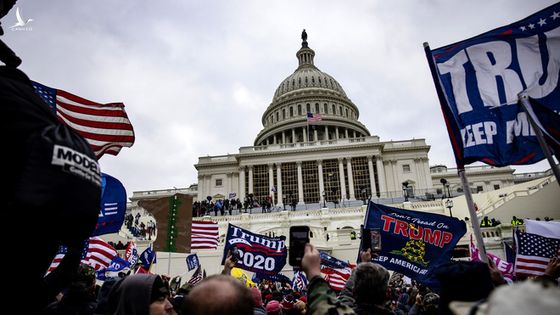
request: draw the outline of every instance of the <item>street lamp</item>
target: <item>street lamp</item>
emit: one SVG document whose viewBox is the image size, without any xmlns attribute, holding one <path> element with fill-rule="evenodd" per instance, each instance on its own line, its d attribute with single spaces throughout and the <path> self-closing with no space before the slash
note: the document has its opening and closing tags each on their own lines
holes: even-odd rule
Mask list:
<svg viewBox="0 0 560 315">
<path fill-rule="evenodd" d="M 450 190 L 450 185 L 448 181 L 444 178 L 442 178 L 441 177 L 440 182 L 443 186 L 442 198 L 443 200 L 446 194 L 448 199 L 449 198 L 451 197 Z M 447 195 L 446 192 L 446 188 L 447 190 Z"/>
<path fill-rule="evenodd" d="M 406 202 L 410 201 L 408 199 L 408 187 L 409 183 L 405 181 L 405 182 L 402 183 L 403 189 L 404 199 L 405 197 L 405 202 Z"/>
<path fill-rule="evenodd" d="M 453 200 L 449 199 L 447 199 L 445 203 L 446 207 L 449 209 L 450 217 L 453 217 L 452 212 L 452 210 L 451 210 L 453 206 Z"/>
</svg>

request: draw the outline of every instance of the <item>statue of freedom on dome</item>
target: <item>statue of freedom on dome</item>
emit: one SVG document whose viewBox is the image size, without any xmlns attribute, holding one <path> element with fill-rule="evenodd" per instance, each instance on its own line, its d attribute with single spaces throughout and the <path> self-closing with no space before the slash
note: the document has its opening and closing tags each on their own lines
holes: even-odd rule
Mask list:
<svg viewBox="0 0 560 315">
<path fill-rule="evenodd" d="M 303 29 L 301 36 L 302 41 L 305 42 L 307 41 L 307 34 L 305 29 Z"/>
</svg>

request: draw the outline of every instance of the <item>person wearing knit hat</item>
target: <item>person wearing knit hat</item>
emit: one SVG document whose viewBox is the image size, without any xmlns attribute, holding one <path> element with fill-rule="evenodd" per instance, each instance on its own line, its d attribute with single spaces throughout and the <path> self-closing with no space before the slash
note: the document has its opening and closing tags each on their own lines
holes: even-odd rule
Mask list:
<svg viewBox="0 0 560 315">
<path fill-rule="evenodd" d="M 281 315 L 283 314 L 282 310 L 282 306 L 279 302 L 275 300 L 271 300 L 266 306 L 266 309 L 267 315 Z"/>
<path fill-rule="evenodd" d="M 110 294 L 118 301 L 116 305 L 115 315 L 169 315 L 173 314 L 173 306 L 168 299 L 169 295 L 169 290 L 159 275 L 147 274 L 134 274 L 123 279 L 118 283 L 114 287 Z"/>
</svg>

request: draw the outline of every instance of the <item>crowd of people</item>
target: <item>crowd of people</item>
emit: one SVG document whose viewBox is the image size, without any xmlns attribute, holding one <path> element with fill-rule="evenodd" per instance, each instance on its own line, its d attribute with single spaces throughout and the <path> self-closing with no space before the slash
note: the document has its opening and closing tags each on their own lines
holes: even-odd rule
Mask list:
<svg viewBox="0 0 560 315">
<path fill-rule="evenodd" d="M 321 274 L 321 260 L 319 251 L 313 245 L 307 244 L 301 266 L 310 281 L 302 291 L 292 287 L 290 283 L 263 280 L 250 289 L 230 275 L 235 263 L 231 255 L 225 260 L 222 274 L 210 276 L 195 284 L 187 283 L 179 287 L 170 286 L 170 278 L 164 275 L 146 274 L 121 275 L 117 278 L 106 280 L 101 287 L 96 286 L 95 271 L 90 267 L 82 265 L 70 285 L 58 295 L 56 299 L 44 309 L 43 314 L 96 314 L 100 315 L 143 314 L 153 315 L 166 314 L 209 314 L 256 314 L 385 314 L 408 315 L 457 314 L 503 314 L 506 308 L 509 315 L 534 313 L 545 314 L 556 314 L 560 306 L 558 279 L 560 275 L 560 256 L 551 259 L 545 272 L 542 276 L 508 285 L 497 268 L 492 263 L 472 262 L 452 262 L 439 268 L 436 275 L 440 282 L 438 292 L 395 273 L 391 277 L 388 270 L 372 261 L 372 255 L 369 250 L 361 253 L 361 263 L 354 269 L 343 290 L 339 292 L 333 291 Z M 504 304 L 504 298 L 512 295 L 521 297 L 517 300 L 510 300 Z M 486 311 L 481 313 L 475 313 L 479 309 Z"/>
</svg>

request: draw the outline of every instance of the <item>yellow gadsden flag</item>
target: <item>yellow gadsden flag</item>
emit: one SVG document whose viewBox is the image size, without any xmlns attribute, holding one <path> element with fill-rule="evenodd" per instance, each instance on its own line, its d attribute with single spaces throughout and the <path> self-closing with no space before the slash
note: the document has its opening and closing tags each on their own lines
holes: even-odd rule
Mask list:
<svg viewBox="0 0 560 315">
<path fill-rule="evenodd" d="M 250 278 L 242 269 L 235 267 L 231 270 L 231 276 L 237 279 L 243 284 L 247 287 L 251 288 L 252 287 L 256 287 L 256 285 Z"/>
</svg>

